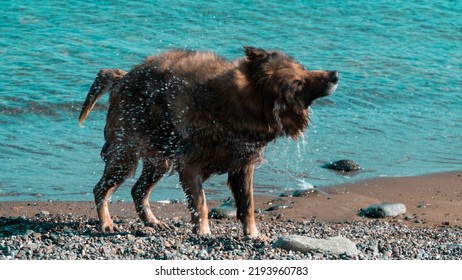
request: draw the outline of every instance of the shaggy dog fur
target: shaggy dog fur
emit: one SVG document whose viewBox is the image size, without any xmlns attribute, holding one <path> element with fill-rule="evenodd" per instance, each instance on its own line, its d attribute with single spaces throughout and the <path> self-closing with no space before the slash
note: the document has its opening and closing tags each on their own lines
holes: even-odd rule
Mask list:
<svg viewBox="0 0 462 280">
<path fill-rule="evenodd" d="M 79 121 L 81 125 L 98 99 L 106 92 L 110 92 L 109 107 L 105 130 L 105 144 L 100 154 L 107 164 L 101 179 L 93 189 L 100 224 L 98 229 L 103 232 L 112 232 L 117 229 L 110 216 L 108 208 L 108 198 L 136 169 L 140 159 L 143 163 L 142 173 L 131 192 L 140 219 L 148 226 L 164 228 L 170 227 L 153 216 L 149 203 L 149 196 L 155 185 L 170 168 L 177 172 L 188 201 L 195 232 L 202 234 L 209 234 L 208 209 L 202 183 L 214 174 L 228 173 L 228 183 L 236 202 L 238 219 L 242 222 L 244 235 L 257 236 L 258 232 L 254 219 L 253 178 L 255 164 L 262 162 L 264 149 L 268 143 L 279 137 L 297 138 L 308 125 L 308 108 L 315 99 L 328 95 L 336 89 L 338 81 L 338 71 L 309 71 L 291 57 L 279 52 L 244 46 L 246 57 L 233 61 L 228 61 L 210 52 L 188 51 L 172 51 L 149 57 L 142 63 L 128 72 L 117 69 L 104 69 L 100 71 L 92 86 L 83 106 Z"/>
</svg>

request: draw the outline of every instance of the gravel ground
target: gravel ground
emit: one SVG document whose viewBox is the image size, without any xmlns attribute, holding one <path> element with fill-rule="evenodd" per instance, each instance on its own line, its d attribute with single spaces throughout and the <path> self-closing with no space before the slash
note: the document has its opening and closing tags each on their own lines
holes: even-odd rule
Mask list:
<svg viewBox="0 0 462 280">
<path fill-rule="evenodd" d="M 115 220 L 122 231 L 116 234 L 104 235 L 97 232 L 97 221 L 92 217 L 69 215 L 57 215 L 42 213 L 33 218 L 17 217 L 0 217 L 0 259 L 31 259 L 35 260 L 56 259 L 72 260 L 81 259 L 91 260 L 122 259 L 126 260 L 137 259 L 216 259 L 220 260 L 239 259 L 267 260 L 326 259 L 407 259 L 458 260 L 462 259 L 462 230 L 461 226 L 423 227 L 409 227 L 397 221 L 374 220 L 366 219 L 357 221 L 336 223 L 286 220 L 273 217 L 257 221 L 257 225 L 263 237 L 255 239 L 243 237 L 240 225 L 234 220 L 211 220 L 212 236 L 198 236 L 192 233 L 189 221 L 178 219 L 166 220 L 176 228 L 170 231 L 160 231 L 145 227 L 136 219 Z M 352 240 L 360 253 L 355 256 L 292 252 L 273 247 L 273 243 L 282 236 L 294 234 L 318 238 L 342 236 Z"/>
</svg>

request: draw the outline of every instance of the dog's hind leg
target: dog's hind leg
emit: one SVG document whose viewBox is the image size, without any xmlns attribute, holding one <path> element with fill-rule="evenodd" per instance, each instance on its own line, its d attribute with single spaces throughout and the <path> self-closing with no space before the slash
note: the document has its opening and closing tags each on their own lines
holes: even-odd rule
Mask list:
<svg viewBox="0 0 462 280">
<path fill-rule="evenodd" d="M 253 237 L 258 237 L 258 231 L 255 222 L 254 213 L 253 184 L 254 164 L 249 164 L 234 172 L 229 173 L 228 184 L 234 196 L 237 208 L 237 215 L 238 219 L 242 222 L 244 234 Z"/>
<path fill-rule="evenodd" d="M 112 151 L 108 152 L 106 166 L 102 177 L 93 190 L 97 212 L 99 220 L 99 231 L 105 233 L 113 233 L 114 231 L 118 231 L 118 228 L 114 225 L 109 212 L 108 205 L 109 198 L 115 191 L 136 169 L 138 159 L 137 154 L 129 149 L 124 151 L 121 146 L 117 147 L 111 146 Z"/>
<path fill-rule="evenodd" d="M 145 225 L 151 227 L 165 229 L 170 229 L 170 226 L 158 220 L 152 212 L 149 203 L 149 196 L 157 183 L 170 168 L 170 161 L 163 159 L 150 158 L 143 161 L 143 169 L 140 177 L 133 187 L 131 193 L 137 213 Z"/>
<path fill-rule="evenodd" d="M 210 234 L 210 228 L 208 222 L 208 209 L 205 194 L 202 185 L 202 174 L 201 170 L 197 167 L 193 166 L 188 166 L 184 167 L 182 166 L 179 173 L 180 181 L 187 198 L 190 211 L 191 211 L 191 218 L 193 225 L 193 229 L 194 233 L 203 234 Z"/>
</svg>

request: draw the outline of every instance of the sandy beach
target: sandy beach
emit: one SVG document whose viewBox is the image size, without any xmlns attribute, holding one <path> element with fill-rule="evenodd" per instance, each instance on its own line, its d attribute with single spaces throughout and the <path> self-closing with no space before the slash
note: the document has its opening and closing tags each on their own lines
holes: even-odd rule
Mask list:
<svg viewBox="0 0 462 280">
<path fill-rule="evenodd" d="M 138 220 L 132 202 L 112 202 L 109 208 L 115 221 L 123 229 L 119 234 L 101 235 L 96 231 L 97 223 L 93 202 L 70 202 L 60 201 L 38 202 L 0 202 L 0 259 L 194 259 L 333 259 L 344 258 L 367 259 L 462 259 L 462 171 L 412 177 L 371 179 L 312 191 L 301 197 L 286 196 L 282 197 L 266 196 L 256 196 L 257 222 L 262 238 L 252 239 L 241 236 L 240 225 L 235 219 L 211 219 L 212 236 L 199 237 L 191 233 L 188 210 L 184 203 L 152 203 L 153 211 L 159 218 L 175 227 L 173 231 L 158 231 L 144 227 Z M 290 234 L 296 234 L 317 238 L 342 235 L 354 241 L 360 253 L 355 256 L 338 256 L 308 253 L 288 252 L 271 246 L 279 237 Z M 384 202 L 403 203 L 406 207 L 406 213 L 398 216 L 379 219 L 366 218 L 358 215 L 359 209 Z M 210 200 L 209 209 L 218 206 L 223 202 Z M 270 207 L 278 204 L 287 205 L 280 209 L 269 211 Z M 141 248 L 129 251 L 126 247 L 133 248 L 138 242 Z M 28 249 L 24 244 L 36 244 Z"/>
</svg>

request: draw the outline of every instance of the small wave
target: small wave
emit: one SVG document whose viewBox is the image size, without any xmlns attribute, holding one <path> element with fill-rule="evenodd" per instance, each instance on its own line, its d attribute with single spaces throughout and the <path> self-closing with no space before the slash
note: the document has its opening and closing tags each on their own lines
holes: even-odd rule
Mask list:
<svg viewBox="0 0 462 280">
<path fill-rule="evenodd" d="M 14 151 L 19 151 L 22 157 L 24 154 L 22 153 L 29 153 L 39 155 L 48 156 L 52 155 L 52 154 L 46 151 L 34 150 L 36 149 L 29 148 L 22 146 L 5 143 L 3 143 L 3 144 L 2 150 L 4 150 L 3 153 L 13 153 L 14 155 Z"/>
<path fill-rule="evenodd" d="M 9 192 L 7 193 L 0 193 L 0 197 L 16 197 L 22 195 L 21 193 L 15 192 Z"/>
<path fill-rule="evenodd" d="M 15 117 L 28 114 L 43 115 L 41 116 L 55 117 L 62 116 L 62 114 L 70 112 L 74 114 L 80 113 L 81 107 L 84 102 L 65 102 L 61 103 L 41 102 L 33 101 L 29 100 L 25 101 L 25 100 L 12 105 L 0 104 L 0 114 L 7 116 L 15 116 Z M 93 110 L 96 111 L 107 111 L 108 108 L 108 104 L 102 103 L 97 103 Z"/>
</svg>

